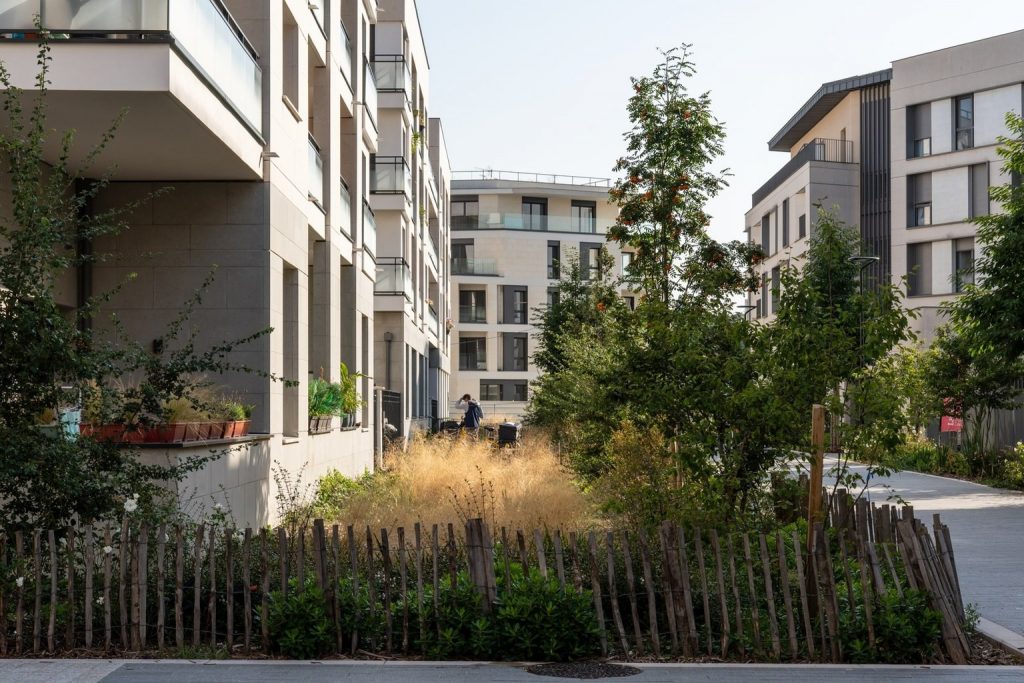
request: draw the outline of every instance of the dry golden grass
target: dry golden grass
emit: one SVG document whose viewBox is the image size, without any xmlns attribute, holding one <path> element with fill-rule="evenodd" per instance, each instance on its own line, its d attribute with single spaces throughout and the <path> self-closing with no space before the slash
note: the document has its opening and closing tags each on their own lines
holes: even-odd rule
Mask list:
<svg viewBox="0 0 1024 683">
<path fill-rule="evenodd" d="M 417 520 L 425 525 L 455 523 L 456 529 L 466 518 L 481 517 L 495 530 L 503 526 L 525 529 L 559 526 L 576 529 L 588 527 L 594 523 L 593 507 L 561 464 L 547 439 L 535 434 L 527 437 L 519 448 L 497 450 L 485 443 L 466 439 L 422 438 L 413 441 L 407 450 L 388 453 L 384 464 L 389 472 L 371 477 L 365 487 L 348 498 L 338 515 L 338 522 L 378 528 L 404 526 L 409 529 Z"/>
</svg>

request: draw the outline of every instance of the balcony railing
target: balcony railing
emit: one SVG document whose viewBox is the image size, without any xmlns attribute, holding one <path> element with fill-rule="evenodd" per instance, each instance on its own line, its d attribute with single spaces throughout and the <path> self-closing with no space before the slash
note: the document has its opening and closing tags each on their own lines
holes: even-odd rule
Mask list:
<svg viewBox="0 0 1024 683">
<path fill-rule="evenodd" d="M 346 27 L 343 21 L 339 21 L 343 48 L 339 53 L 340 71 L 347 83 L 351 86 L 353 82 L 352 79 L 352 69 L 353 65 L 352 56 L 352 44 Z"/>
<path fill-rule="evenodd" d="M 105 0 L 102 11 L 93 11 L 100 2 L 70 3 L 66 0 L 28 0 L 4 15 L 0 35 L 21 37 L 36 33 L 35 18 L 37 14 L 43 29 L 71 40 L 79 38 L 94 41 L 98 38 L 132 41 L 145 40 L 166 41 L 168 37 L 174 47 L 253 131 L 260 134 L 262 127 L 262 73 L 258 63 L 258 55 L 222 3 L 214 0 Z"/>
<path fill-rule="evenodd" d="M 429 231 L 425 231 L 425 243 L 426 248 L 425 251 L 428 258 L 434 267 L 435 271 L 439 271 L 439 258 L 437 248 L 433 241 Z"/>
<path fill-rule="evenodd" d="M 404 92 L 408 96 L 410 92 L 412 79 L 409 65 L 404 55 L 375 55 L 373 63 L 378 91 L 383 92 Z"/>
<path fill-rule="evenodd" d="M 363 227 L 362 244 L 364 249 L 369 252 L 371 256 L 375 256 L 377 248 L 377 228 L 373 211 L 365 200 L 363 202 L 363 219 L 362 223 Z"/>
<path fill-rule="evenodd" d="M 474 216 L 452 216 L 451 221 L 451 230 L 508 230 L 562 232 L 584 234 L 604 234 L 613 222 L 606 220 L 597 220 L 568 216 L 550 215 L 546 216 L 528 215 L 520 213 L 491 213 Z"/>
<path fill-rule="evenodd" d="M 337 222 L 340 230 L 351 239 L 352 234 L 351 227 L 352 227 L 351 214 L 351 196 L 347 184 L 343 178 L 340 181 L 340 205 L 337 214 Z"/>
<path fill-rule="evenodd" d="M 307 4 L 311 12 L 315 18 L 320 29 L 326 34 L 324 30 L 325 26 L 324 19 L 324 8 L 325 0 L 309 0 Z"/>
<path fill-rule="evenodd" d="M 853 142 L 849 140 L 842 140 L 819 138 L 815 138 L 807 144 L 795 155 L 769 180 L 752 194 L 752 206 L 757 204 L 769 195 L 800 168 L 810 161 L 841 163 L 855 163 Z"/>
<path fill-rule="evenodd" d="M 486 275 L 490 276 L 497 275 L 496 261 L 492 259 L 466 258 L 453 258 L 451 261 L 451 275 Z"/>
<path fill-rule="evenodd" d="M 400 257 L 382 257 L 377 259 L 377 275 L 374 289 L 375 295 L 388 296 L 400 295 L 411 301 L 412 297 L 412 280 L 409 265 Z"/>
<path fill-rule="evenodd" d="M 363 91 L 363 104 L 375 128 L 377 125 L 378 93 L 375 78 L 369 62 L 364 60 Z"/>
<path fill-rule="evenodd" d="M 483 324 L 487 323 L 486 310 L 483 306 L 460 305 L 459 310 L 459 319 L 460 323 L 470 323 Z"/>
<path fill-rule="evenodd" d="M 311 134 L 308 138 L 308 190 L 309 198 L 315 202 L 319 207 L 323 208 L 324 168 L 319 146 Z"/>
<path fill-rule="evenodd" d="M 371 155 L 371 193 L 378 194 L 404 194 L 408 197 L 412 197 L 412 182 L 410 169 L 404 157 L 398 156 L 387 156 Z"/>
<path fill-rule="evenodd" d="M 426 316 L 429 330 L 437 337 L 440 337 L 440 326 L 437 313 L 431 306 L 427 306 L 426 311 Z"/>
<path fill-rule="evenodd" d="M 611 179 L 605 178 L 565 175 L 486 169 L 480 169 L 469 171 L 453 171 L 451 180 L 496 180 L 552 184 L 564 184 L 584 186 L 611 188 Z"/>
</svg>

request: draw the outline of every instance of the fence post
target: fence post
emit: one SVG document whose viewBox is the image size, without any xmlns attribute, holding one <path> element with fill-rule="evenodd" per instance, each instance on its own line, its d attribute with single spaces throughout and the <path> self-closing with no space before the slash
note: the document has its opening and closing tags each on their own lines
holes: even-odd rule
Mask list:
<svg viewBox="0 0 1024 683">
<path fill-rule="evenodd" d="M 810 476 L 808 502 L 808 523 L 807 548 L 808 553 L 813 552 L 814 534 L 814 525 L 822 521 L 821 513 L 823 478 L 823 464 L 825 433 L 825 413 L 823 405 L 815 404 L 812 408 L 812 423 L 811 438 L 813 459 Z"/>
</svg>

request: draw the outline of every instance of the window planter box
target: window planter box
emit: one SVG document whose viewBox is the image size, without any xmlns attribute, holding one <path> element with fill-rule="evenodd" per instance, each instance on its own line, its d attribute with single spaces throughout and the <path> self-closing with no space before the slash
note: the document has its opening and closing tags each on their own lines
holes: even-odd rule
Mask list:
<svg viewBox="0 0 1024 683">
<path fill-rule="evenodd" d="M 323 434 L 331 431 L 332 427 L 333 416 L 311 416 L 309 419 L 309 434 Z"/>
<path fill-rule="evenodd" d="M 92 438 L 99 441 L 109 441 L 121 443 L 176 444 L 203 441 L 239 438 L 249 435 L 251 420 L 234 421 L 202 422 L 180 422 L 160 424 L 146 428 L 140 427 L 131 428 L 118 424 L 91 425 L 83 423 L 80 427 L 80 434 L 84 437 Z"/>
</svg>

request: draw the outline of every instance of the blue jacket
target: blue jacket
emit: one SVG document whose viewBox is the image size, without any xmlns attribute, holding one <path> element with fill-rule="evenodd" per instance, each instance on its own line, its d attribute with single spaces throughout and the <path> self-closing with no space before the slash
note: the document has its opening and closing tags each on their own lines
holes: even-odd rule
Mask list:
<svg viewBox="0 0 1024 683">
<path fill-rule="evenodd" d="M 464 427 L 471 429 L 475 429 L 479 428 L 483 415 L 482 409 L 477 401 L 471 399 L 468 403 L 464 418 Z"/>
</svg>

